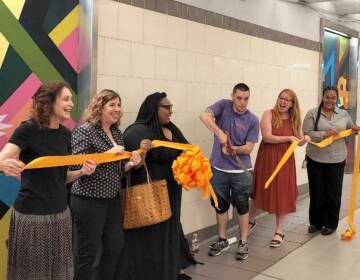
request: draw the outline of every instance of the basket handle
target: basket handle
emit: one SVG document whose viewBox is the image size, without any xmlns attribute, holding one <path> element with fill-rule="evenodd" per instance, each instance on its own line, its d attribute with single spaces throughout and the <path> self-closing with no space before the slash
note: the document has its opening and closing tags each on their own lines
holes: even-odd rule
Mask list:
<svg viewBox="0 0 360 280">
<path fill-rule="evenodd" d="M 143 165 L 144 167 L 147 179 L 147 182 L 149 186 L 152 182 L 152 180 L 149 173 L 147 165 L 145 159 Z M 129 197 L 129 191 L 128 191 L 131 184 L 131 170 L 130 168 L 127 182 L 126 187 L 127 196 Z"/>
</svg>

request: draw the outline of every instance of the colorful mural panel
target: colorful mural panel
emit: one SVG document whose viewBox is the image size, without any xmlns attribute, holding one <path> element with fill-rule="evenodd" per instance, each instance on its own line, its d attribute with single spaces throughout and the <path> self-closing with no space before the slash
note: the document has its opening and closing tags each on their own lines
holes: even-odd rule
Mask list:
<svg viewBox="0 0 360 280">
<path fill-rule="evenodd" d="M 323 43 L 323 64 L 322 66 L 323 88 L 327 86 L 336 86 L 339 93 L 339 98 L 337 103 L 337 107 L 347 110 L 354 122 L 356 121 L 357 99 L 357 64 L 358 40 L 355 38 L 346 37 L 336 33 L 328 31 L 325 28 Z M 353 139 L 350 139 L 348 146 L 349 151 L 347 161 L 348 164 L 353 162 L 354 152 L 354 144 Z"/>
<path fill-rule="evenodd" d="M 88 61 L 78 64 L 79 22 L 79 0 L 60 1 L 54 0 L 0 0 L 0 149 L 2 148 L 20 122 L 28 118 L 31 101 L 33 95 L 42 83 L 54 80 L 65 80 L 70 84 L 76 104 L 78 98 L 77 93 L 78 76 L 87 65 Z M 16 197 L 20 184 L 19 179 L 1 176 L 0 177 L 0 279 L 5 279 L 5 273 L 7 258 L 6 242 L 10 217 L 10 209 Z M 74 126 L 74 121 L 70 120 L 65 124 L 70 128 Z M 73 119 L 76 119 L 76 109 L 73 113 Z"/>
</svg>

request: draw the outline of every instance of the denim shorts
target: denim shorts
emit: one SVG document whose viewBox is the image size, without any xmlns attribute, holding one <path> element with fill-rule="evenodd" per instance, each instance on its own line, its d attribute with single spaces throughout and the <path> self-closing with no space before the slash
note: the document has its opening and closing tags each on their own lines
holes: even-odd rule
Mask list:
<svg viewBox="0 0 360 280">
<path fill-rule="evenodd" d="M 252 177 L 251 173 L 247 172 L 239 173 L 229 173 L 218 170 L 212 167 L 212 172 L 213 176 L 211 179 L 211 184 L 218 198 L 224 200 L 228 203 L 234 203 L 234 197 L 239 196 L 250 196 L 252 185 Z"/>
</svg>

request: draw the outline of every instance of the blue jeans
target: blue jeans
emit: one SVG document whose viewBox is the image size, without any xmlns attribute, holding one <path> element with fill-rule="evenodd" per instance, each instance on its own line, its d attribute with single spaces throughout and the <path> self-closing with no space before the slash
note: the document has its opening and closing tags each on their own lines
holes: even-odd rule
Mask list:
<svg viewBox="0 0 360 280">
<path fill-rule="evenodd" d="M 219 209 L 216 209 L 217 213 L 221 214 L 226 212 L 229 208 L 231 203 L 237 209 L 238 213 L 242 215 L 248 213 L 248 201 L 252 186 L 252 177 L 250 173 L 229 173 L 218 170 L 212 167 L 213 176 L 211 180 L 211 184 L 217 196 L 219 204 Z M 214 206 L 213 200 L 211 200 L 211 204 Z"/>
</svg>

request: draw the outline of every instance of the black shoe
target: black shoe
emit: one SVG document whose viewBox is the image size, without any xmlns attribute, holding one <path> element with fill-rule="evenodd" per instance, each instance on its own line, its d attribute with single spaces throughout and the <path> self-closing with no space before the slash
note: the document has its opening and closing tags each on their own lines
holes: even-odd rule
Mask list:
<svg viewBox="0 0 360 280">
<path fill-rule="evenodd" d="M 314 233 L 321 229 L 321 226 L 314 225 L 310 225 L 308 228 L 308 233 Z"/>
<path fill-rule="evenodd" d="M 184 273 L 180 273 L 177 277 L 177 280 L 190 280 L 193 278 L 189 276 Z"/>
<path fill-rule="evenodd" d="M 336 229 L 332 229 L 330 228 L 324 227 L 321 232 L 322 235 L 329 235 L 335 232 Z"/>
</svg>

